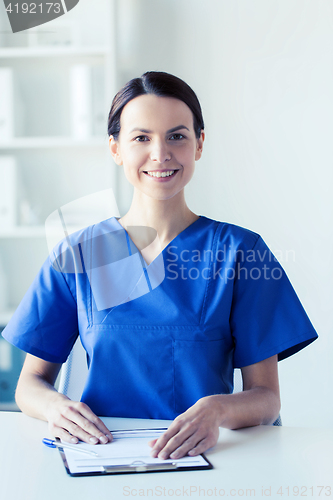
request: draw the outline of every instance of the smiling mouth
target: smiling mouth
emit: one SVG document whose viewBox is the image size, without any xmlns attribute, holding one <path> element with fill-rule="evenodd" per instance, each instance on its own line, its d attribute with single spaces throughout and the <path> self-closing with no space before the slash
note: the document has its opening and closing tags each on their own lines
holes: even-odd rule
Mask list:
<svg viewBox="0 0 333 500">
<path fill-rule="evenodd" d="M 163 177 L 163 178 L 167 177 L 171 177 L 175 175 L 178 171 L 179 170 L 167 170 L 165 171 L 144 171 L 145 174 L 151 177 L 155 177 L 159 178 Z"/>
</svg>

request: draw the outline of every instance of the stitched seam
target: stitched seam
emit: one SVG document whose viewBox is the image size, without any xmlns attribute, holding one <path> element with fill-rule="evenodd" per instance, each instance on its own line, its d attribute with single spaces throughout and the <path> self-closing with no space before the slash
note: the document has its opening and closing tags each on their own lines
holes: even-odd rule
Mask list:
<svg viewBox="0 0 333 500">
<path fill-rule="evenodd" d="M 171 325 L 167 325 L 163 326 L 159 325 L 148 325 L 126 324 L 128 325 L 120 324 L 122 325 L 114 324 L 103 325 L 99 324 L 88 325 L 87 329 L 93 330 L 98 329 L 104 330 L 112 329 L 129 330 L 127 329 L 143 330 L 167 330 L 165 329 L 175 330 L 194 331 L 192 330 L 201 331 L 200 325 L 189 325 L 191 326 L 183 325 L 177 325 L 179 326 Z"/>
<path fill-rule="evenodd" d="M 252 250 L 253 252 L 258 243 L 261 238 L 261 237 L 260 235 L 256 235 L 258 236 L 252 248 Z"/>
<path fill-rule="evenodd" d="M 173 338 L 172 345 L 172 361 L 173 367 L 172 365 L 173 373 L 173 389 L 172 387 L 173 393 L 173 400 L 174 410 L 176 413 L 176 404 L 175 387 L 175 358 L 174 360 L 175 352 L 174 354 L 175 348 L 175 342 Z"/>
<path fill-rule="evenodd" d="M 152 288 L 148 273 L 146 268 L 144 267 L 143 269 L 146 280 L 147 286 L 148 284 L 149 292 L 152 292 L 153 289 Z"/>
<path fill-rule="evenodd" d="M 73 295 L 69 285 L 65 277 L 63 272 L 60 269 L 58 265 L 59 271 L 56 270 L 56 272 L 58 272 L 61 274 L 62 278 L 65 283 L 68 290 L 73 300 L 76 305 L 76 311 L 77 309 L 77 300 Z M 49 257 L 51 267 L 53 267 L 53 263 L 52 265 L 50 254 Z M 77 334 L 77 338 L 79 335 L 79 328 L 76 329 Z M 55 255 L 54 250 L 53 249 L 52 252 L 55 259 Z M 58 262 L 55 260 L 54 260 L 54 262 Z M 77 326 L 78 324 L 78 319 L 77 321 Z M 27 352 L 29 352 L 28 349 Z M 66 361 L 65 359 L 64 363 Z M 45 352 L 47 352 L 46 350 Z M 73 263 L 74 265 L 74 262 Z"/>
<path fill-rule="evenodd" d="M 92 226 L 92 227 L 88 229 L 88 238 L 90 237 L 90 255 L 88 256 L 89 266 L 90 270 L 86 271 L 87 281 L 87 297 L 88 301 L 87 308 L 87 317 L 88 327 L 91 327 L 93 324 L 92 298 L 92 292 L 91 285 L 90 285 L 92 277 L 91 278 L 92 266 L 92 249 L 93 233 L 93 229 L 95 225 Z M 90 272 L 90 281 L 88 277 L 88 276 L 88 272 Z M 89 234 L 90 231 L 90 235 Z"/>
<path fill-rule="evenodd" d="M 202 306 L 202 310 L 201 312 L 199 325 L 202 326 L 204 322 L 206 310 L 207 299 L 212 279 L 211 278 L 213 262 L 214 262 L 214 251 L 216 247 L 217 243 L 217 237 L 221 231 L 223 226 L 223 224 L 218 222 L 216 222 L 216 226 L 214 234 L 213 242 L 212 247 L 212 252 L 213 258 L 210 264 L 209 274 L 209 278 L 207 281 L 205 293 Z M 219 227 L 220 225 L 220 231 L 218 231 Z"/>
<path fill-rule="evenodd" d="M 69 292 L 73 299 L 77 306 L 77 302 L 74 297 L 68 283 L 65 277 L 63 272 L 61 271 L 58 265 L 57 266 L 59 269 L 59 271 L 58 272 L 55 268 L 55 271 L 60 273 L 64 281 Z M 54 262 L 58 262 L 56 260 L 56 258 L 53 250 L 52 254 L 53 253 L 55 259 Z M 50 262 L 50 266 L 54 269 L 52 262 Z M 49 255 L 49 260 L 51 260 L 50 257 Z"/>
<path fill-rule="evenodd" d="M 125 232 L 126 239 L 128 250 L 128 251 L 130 257 L 132 255 L 130 243 L 129 236 L 126 230 Z"/>
</svg>

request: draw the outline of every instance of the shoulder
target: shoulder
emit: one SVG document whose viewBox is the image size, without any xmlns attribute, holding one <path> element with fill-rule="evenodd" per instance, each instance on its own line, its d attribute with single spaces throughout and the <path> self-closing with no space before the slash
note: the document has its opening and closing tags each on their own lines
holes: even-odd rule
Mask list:
<svg viewBox="0 0 333 500">
<path fill-rule="evenodd" d="M 65 236 L 58 240 L 50 250 L 49 257 L 53 268 L 58 271 L 60 270 L 65 273 L 82 272 L 81 268 L 82 264 L 83 256 L 86 257 L 95 240 L 99 243 L 104 240 L 103 236 L 107 235 L 111 233 L 116 233 L 121 228 L 115 217 L 114 217 L 83 228 Z"/>
<path fill-rule="evenodd" d="M 214 228 L 215 232 L 216 246 L 227 246 L 230 250 L 231 248 L 238 249 L 253 249 L 257 244 L 262 242 L 261 236 L 257 233 L 251 230 L 238 225 L 222 221 L 211 219 L 203 216 L 208 227 Z"/>
</svg>

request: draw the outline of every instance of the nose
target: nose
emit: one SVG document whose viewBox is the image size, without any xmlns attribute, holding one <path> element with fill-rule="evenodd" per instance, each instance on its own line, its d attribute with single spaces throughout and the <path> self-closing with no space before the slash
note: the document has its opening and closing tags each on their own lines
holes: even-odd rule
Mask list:
<svg viewBox="0 0 333 500">
<path fill-rule="evenodd" d="M 150 155 L 150 159 L 157 162 L 162 164 L 163 163 L 167 161 L 171 160 L 171 152 L 170 152 L 167 144 L 163 141 L 154 141 L 156 142 L 152 143 Z"/>
</svg>

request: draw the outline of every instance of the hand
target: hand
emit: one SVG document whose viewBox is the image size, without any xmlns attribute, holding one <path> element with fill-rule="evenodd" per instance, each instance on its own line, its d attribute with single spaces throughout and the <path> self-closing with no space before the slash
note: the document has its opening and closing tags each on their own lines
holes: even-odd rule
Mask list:
<svg viewBox="0 0 333 500">
<path fill-rule="evenodd" d="M 56 393 L 56 397 L 51 400 L 46 411 L 46 418 L 49 424 L 49 430 L 55 437 L 59 437 L 65 442 L 72 443 L 76 443 L 80 440 L 90 444 L 96 444 L 100 443 L 105 444 L 112 441 L 112 435 L 103 422 L 92 411 L 87 405 L 81 402 L 75 402 L 63 395 Z"/>
<path fill-rule="evenodd" d="M 214 396 L 208 396 L 201 399 L 185 412 L 177 417 L 170 426 L 168 430 L 158 439 L 149 442 L 149 445 L 153 448 L 151 454 L 154 458 L 166 459 L 170 457 L 172 459 L 177 459 L 186 455 L 195 456 L 204 452 L 216 444 L 219 434 L 219 427 L 221 420 L 221 402 Z"/>
</svg>

